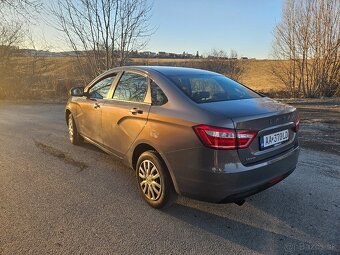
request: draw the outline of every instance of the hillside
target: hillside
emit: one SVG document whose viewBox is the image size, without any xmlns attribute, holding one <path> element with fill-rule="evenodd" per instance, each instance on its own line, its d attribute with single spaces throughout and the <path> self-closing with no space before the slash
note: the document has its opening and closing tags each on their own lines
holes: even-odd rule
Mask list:
<svg viewBox="0 0 340 255">
<path fill-rule="evenodd" d="M 265 92 L 274 91 L 272 92 L 285 91 L 285 86 L 272 74 L 271 69 L 274 62 L 277 62 L 277 60 L 248 60 L 244 62 L 245 66 L 245 70 L 244 74 L 241 78 L 241 82 L 255 90 Z"/>
<path fill-rule="evenodd" d="M 273 65 L 278 60 L 241 60 L 244 67 L 244 73 L 241 77 L 240 81 L 251 88 L 258 91 L 265 92 L 276 92 L 285 90 L 284 85 L 272 74 L 271 69 Z M 161 65 L 190 66 L 190 63 L 202 61 L 199 59 L 143 59 L 138 58 L 132 60 L 131 64 L 150 65 Z"/>
<path fill-rule="evenodd" d="M 70 87 L 77 85 L 84 85 L 93 78 L 86 75 L 81 76 L 80 67 L 76 57 L 63 57 L 55 56 L 53 57 L 17 57 L 11 60 L 11 62 L 5 66 L 0 67 L 0 98 L 39 98 L 48 96 L 56 98 L 67 97 L 66 93 Z M 279 96 L 286 89 L 281 82 L 277 80 L 271 72 L 271 67 L 275 61 L 273 60 L 242 60 L 242 64 L 244 68 L 244 72 L 240 79 L 241 82 L 253 89 L 260 92 L 267 93 L 271 96 Z M 200 66 L 199 63 L 203 59 L 161 59 L 153 58 L 145 59 L 141 58 L 131 59 L 129 65 L 163 65 L 184 66 L 191 67 Z M 22 93 L 17 93 L 19 88 Z"/>
</svg>

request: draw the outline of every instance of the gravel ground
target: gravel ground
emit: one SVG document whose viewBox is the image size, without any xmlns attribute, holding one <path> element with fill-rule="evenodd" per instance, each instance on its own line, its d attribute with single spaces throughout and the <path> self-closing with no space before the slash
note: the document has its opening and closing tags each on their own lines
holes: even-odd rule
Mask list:
<svg viewBox="0 0 340 255">
<path fill-rule="evenodd" d="M 329 98 L 325 99 L 304 99 L 298 100 L 294 99 L 290 100 L 282 100 L 298 108 L 301 119 L 301 125 L 300 142 L 304 148 L 305 148 L 332 153 L 336 155 L 340 155 L 340 98 Z"/>
<path fill-rule="evenodd" d="M 301 155 L 296 171 L 286 179 L 277 185 L 248 199 L 242 207 L 232 204 L 219 205 L 195 201 L 181 196 L 173 207 L 162 211 L 153 209 L 144 203 L 138 193 L 134 173 L 114 158 L 87 144 L 83 146 L 73 146 L 68 142 L 62 104 L 20 104 L 0 103 L 0 254 L 191 254 L 340 254 L 339 228 L 340 200 L 339 196 L 340 184 L 340 157 L 336 150 L 306 144 L 303 137 Z M 302 137 L 306 136 L 314 126 L 303 118 Z M 339 133 L 339 128 L 329 122 L 329 127 L 334 129 L 332 133 Z M 339 110 L 335 107 L 327 110 L 332 113 Z M 340 121 L 333 116 L 332 120 Z"/>
</svg>

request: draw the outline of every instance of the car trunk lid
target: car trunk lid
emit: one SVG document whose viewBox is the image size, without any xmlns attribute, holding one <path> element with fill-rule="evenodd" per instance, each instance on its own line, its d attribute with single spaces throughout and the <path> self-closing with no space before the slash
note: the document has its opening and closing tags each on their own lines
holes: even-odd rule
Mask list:
<svg viewBox="0 0 340 255">
<path fill-rule="evenodd" d="M 223 118 L 232 119 L 236 130 L 254 131 L 258 133 L 255 138 L 247 148 L 238 149 L 238 152 L 241 162 L 246 165 L 255 163 L 277 155 L 293 147 L 296 134 L 293 130 L 294 125 L 294 121 L 297 117 L 295 108 L 265 97 L 260 98 L 248 99 L 199 104 L 205 109 Z M 262 149 L 261 142 L 261 137 L 277 133 L 282 136 L 281 131 L 285 131 L 288 136 L 288 140 Z M 223 121 L 219 120 L 216 124 L 218 126 L 223 126 Z"/>
</svg>

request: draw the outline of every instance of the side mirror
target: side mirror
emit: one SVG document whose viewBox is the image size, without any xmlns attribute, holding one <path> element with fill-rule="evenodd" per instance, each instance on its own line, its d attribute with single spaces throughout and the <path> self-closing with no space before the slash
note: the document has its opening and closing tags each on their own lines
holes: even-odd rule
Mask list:
<svg viewBox="0 0 340 255">
<path fill-rule="evenodd" d="M 84 88 L 82 87 L 74 87 L 70 89 L 70 95 L 74 97 L 80 97 L 84 96 Z"/>
</svg>

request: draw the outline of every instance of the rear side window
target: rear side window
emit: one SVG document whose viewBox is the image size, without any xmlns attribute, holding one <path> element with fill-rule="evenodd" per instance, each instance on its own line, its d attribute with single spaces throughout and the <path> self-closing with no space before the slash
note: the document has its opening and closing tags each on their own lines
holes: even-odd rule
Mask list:
<svg viewBox="0 0 340 255">
<path fill-rule="evenodd" d="M 179 88 L 190 98 L 197 103 L 203 103 L 223 101 L 236 100 L 254 98 L 262 97 L 260 95 L 233 80 L 221 75 L 185 75 L 183 76 L 172 76 L 168 77 L 175 83 L 175 85 Z"/>
<path fill-rule="evenodd" d="M 113 99 L 128 101 L 139 102 L 143 102 L 145 98 L 147 91 L 147 77 L 144 76 L 139 74 L 125 72 L 122 76 L 115 90 L 113 97 Z"/>
<path fill-rule="evenodd" d="M 115 74 L 111 76 L 103 79 L 98 82 L 93 86 L 90 88 L 89 93 L 89 97 L 92 98 L 97 99 L 101 99 L 106 98 L 112 83 L 116 75 L 117 74 Z"/>
<path fill-rule="evenodd" d="M 159 86 L 153 81 L 152 82 L 152 79 L 150 83 L 151 87 L 152 105 L 156 105 L 157 106 L 163 105 L 168 102 L 168 100 L 166 96 Z"/>
</svg>

